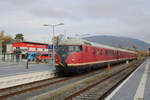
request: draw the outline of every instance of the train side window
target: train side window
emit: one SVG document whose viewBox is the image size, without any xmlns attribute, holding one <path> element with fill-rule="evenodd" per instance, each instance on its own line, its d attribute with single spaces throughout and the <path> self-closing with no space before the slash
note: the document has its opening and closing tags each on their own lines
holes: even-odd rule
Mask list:
<svg viewBox="0 0 150 100">
<path fill-rule="evenodd" d="M 101 55 L 103 55 L 103 50 L 101 48 Z"/>
<path fill-rule="evenodd" d="M 107 55 L 109 55 L 109 50 L 105 50 L 107 51 Z"/>
<path fill-rule="evenodd" d="M 93 55 L 95 55 L 96 51 L 95 52 L 95 48 L 93 48 Z"/>
<path fill-rule="evenodd" d="M 113 51 L 113 55 L 115 55 L 115 51 Z"/>
<path fill-rule="evenodd" d="M 88 52 L 88 47 L 85 47 L 85 52 Z"/>
<path fill-rule="evenodd" d="M 79 46 L 80 51 L 84 51 L 83 50 L 82 46 Z"/>
<path fill-rule="evenodd" d="M 99 49 L 97 49 L 97 55 L 99 55 Z"/>
<path fill-rule="evenodd" d="M 120 56 L 120 52 L 118 52 L 119 57 Z"/>
<path fill-rule="evenodd" d="M 113 55 L 113 50 L 111 50 L 111 55 Z"/>
<path fill-rule="evenodd" d="M 106 55 L 108 55 L 108 51 L 106 50 L 105 54 L 106 52 Z"/>
</svg>

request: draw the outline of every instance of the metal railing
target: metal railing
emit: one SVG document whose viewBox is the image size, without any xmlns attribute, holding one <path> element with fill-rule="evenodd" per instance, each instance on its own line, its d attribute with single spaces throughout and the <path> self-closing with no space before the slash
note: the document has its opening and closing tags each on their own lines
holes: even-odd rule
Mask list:
<svg viewBox="0 0 150 100">
<path fill-rule="evenodd" d="M 0 62 L 20 62 L 27 59 L 28 58 L 24 58 L 24 55 L 20 54 L 0 54 Z"/>
<path fill-rule="evenodd" d="M 53 65 L 53 60 L 52 62 L 53 59 L 50 60 L 49 58 L 41 61 L 36 59 L 32 60 L 29 60 L 27 56 L 24 54 L 0 54 L 0 63 L 11 63 L 22 64 L 26 64 L 28 60 L 28 63 L 33 63 L 31 64 L 38 63 L 36 64 L 41 63 L 46 63 L 50 65 Z"/>
</svg>

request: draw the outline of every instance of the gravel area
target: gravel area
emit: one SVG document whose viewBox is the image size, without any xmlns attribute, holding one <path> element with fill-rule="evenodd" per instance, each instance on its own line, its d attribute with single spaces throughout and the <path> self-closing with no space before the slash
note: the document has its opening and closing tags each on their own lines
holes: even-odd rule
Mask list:
<svg viewBox="0 0 150 100">
<path fill-rule="evenodd" d="M 129 73 L 135 68 L 130 68 L 128 69 L 123 72 L 121 72 L 121 73 L 116 75 L 110 79 L 100 84 L 99 84 L 92 88 L 88 90 L 76 97 L 71 100 L 86 100 L 84 99 L 89 100 L 98 100 L 100 96 L 101 96 L 106 92 L 117 83 Z"/>
</svg>

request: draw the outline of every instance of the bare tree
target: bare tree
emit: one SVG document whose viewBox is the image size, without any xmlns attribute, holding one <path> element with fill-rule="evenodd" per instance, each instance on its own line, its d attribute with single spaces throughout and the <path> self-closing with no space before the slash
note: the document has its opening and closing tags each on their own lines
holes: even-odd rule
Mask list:
<svg viewBox="0 0 150 100">
<path fill-rule="evenodd" d="M 66 37 L 62 34 L 59 35 L 54 37 L 52 40 L 55 45 L 59 45 L 65 38 Z"/>
<path fill-rule="evenodd" d="M 7 44 L 11 43 L 12 42 L 13 42 L 12 36 L 10 35 L 5 35 L 5 31 L 4 30 L 0 32 L 0 44 L 1 50 L 2 52 L 6 52 L 6 48 Z"/>
</svg>

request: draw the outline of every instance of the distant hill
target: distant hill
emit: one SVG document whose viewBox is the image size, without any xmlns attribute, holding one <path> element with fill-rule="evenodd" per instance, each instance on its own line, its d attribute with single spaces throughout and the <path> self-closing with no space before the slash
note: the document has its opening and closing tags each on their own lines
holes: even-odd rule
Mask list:
<svg viewBox="0 0 150 100">
<path fill-rule="evenodd" d="M 144 50 L 148 50 L 149 47 L 150 49 L 150 44 L 147 43 L 143 41 L 136 39 L 125 37 L 110 36 L 92 36 L 90 37 L 85 37 L 84 39 L 88 40 L 92 42 L 96 42 L 102 44 L 112 46 L 121 48 L 134 50 L 137 49 Z"/>
</svg>

